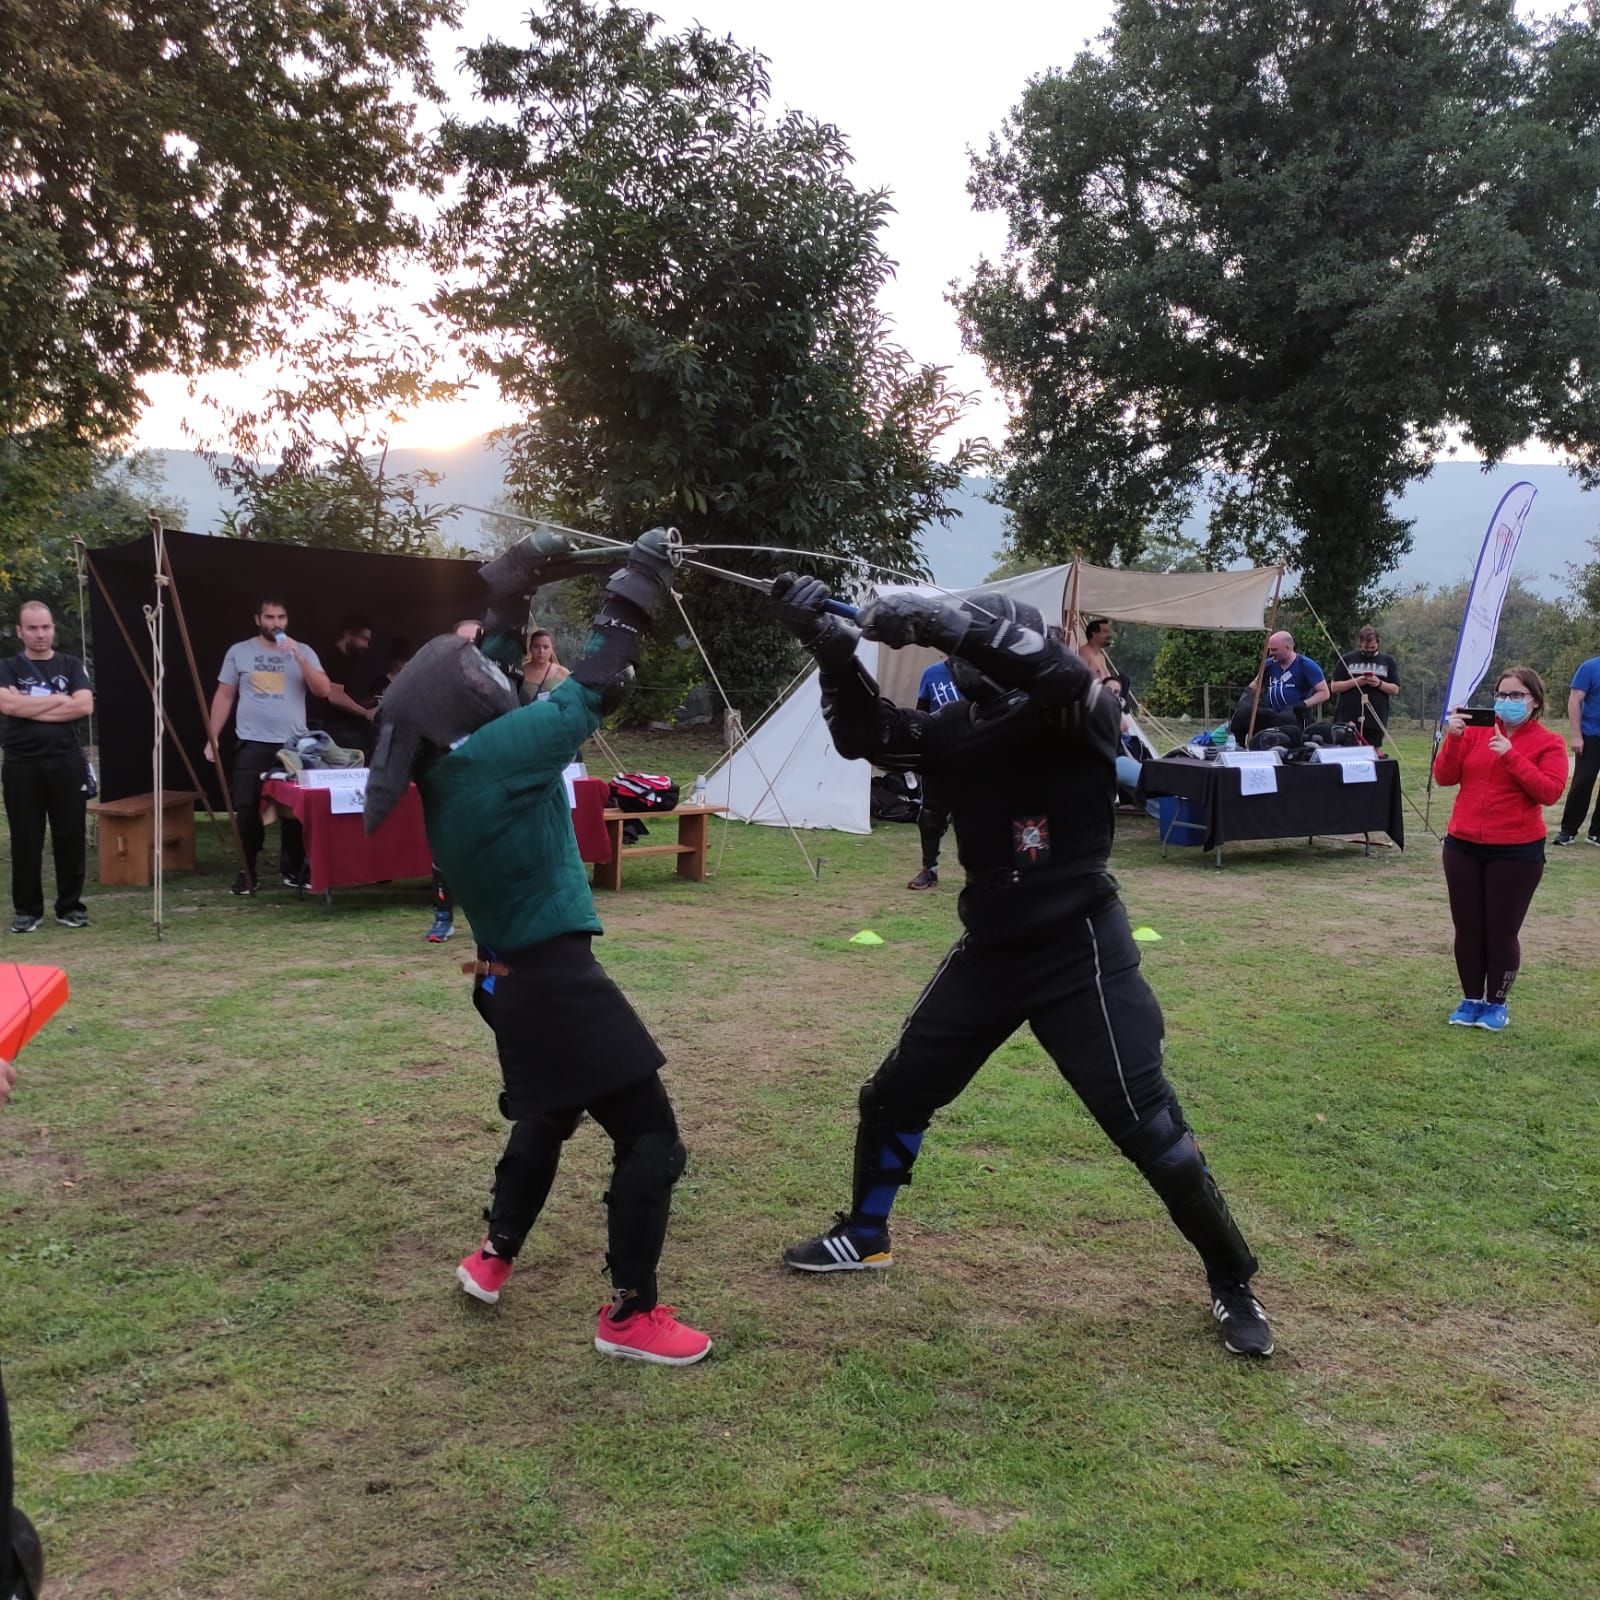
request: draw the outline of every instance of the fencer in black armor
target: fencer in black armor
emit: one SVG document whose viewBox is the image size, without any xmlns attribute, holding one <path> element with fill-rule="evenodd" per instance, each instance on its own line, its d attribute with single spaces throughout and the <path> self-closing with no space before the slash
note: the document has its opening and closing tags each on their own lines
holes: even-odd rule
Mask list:
<svg viewBox="0 0 1600 1600">
<path fill-rule="evenodd" d="M 1202 1259 L 1226 1347 L 1235 1353 L 1268 1356 L 1274 1347 L 1266 1317 L 1248 1285 L 1258 1265 L 1229 1212 L 1164 1072 L 1162 1012 L 1139 968 L 1139 953 L 1107 862 L 1112 838 L 1120 709 L 1071 649 L 1047 636 L 1039 612 L 997 593 L 982 594 L 965 603 L 915 592 L 886 596 L 862 610 L 859 630 L 820 608 L 830 593 L 819 580 L 786 574 L 773 584 L 774 612 L 819 662 L 823 712 L 840 755 L 936 777 L 947 792 L 965 884 L 958 906 L 964 929 L 905 1020 L 898 1042 L 860 1093 L 851 1208 L 828 1231 L 785 1252 L 786 1264 L 804 1271 L 857 1270 L 890 1265 L 889 1212 L 935 1114 L 961 1093 L 990 1055 L 1025 1022 L 1112 1141 L 1139 1169 Z M 965 700 L 928 715 L 883 699 L 854 652 L 860 635 L 891 646 L 923 644 L 947 653 Z"/>
</svg>

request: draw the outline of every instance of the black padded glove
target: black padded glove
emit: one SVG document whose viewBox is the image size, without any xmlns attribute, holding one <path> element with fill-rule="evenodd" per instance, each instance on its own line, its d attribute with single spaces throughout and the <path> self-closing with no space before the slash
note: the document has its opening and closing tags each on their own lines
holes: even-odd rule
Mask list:
<svg viewBox="0 0 1600 1600">
<path fill-rule="evenodd" d="M 972 623 L 972 617 L 961 605 L 942 596 L 908 592 L 884 596 L 869 603 L 859 614 L 859 624 L 865 636 L 896 648 L 914 644 L 935 648 L 947 654 L 957 649 Z"/>
<path fill-rule="evenodd" d="M 802 577 L 792 572 L 784 572 L 773 580 L 770 595 L 776 620 L 804 644 L 809 646 L 825 631 L 832 614 L 823 611 L 823 603 L 833 597 L 827 585 L 815 577 Z"/>
<path fill-rule="evenodd" d="M 654 614 L 670 590 L 677 562 L 675 555 L 678 548 L 673 534 L 669 530 L 657 528 L 640 535 L 630 547 L 624 566 L 613 573 L 606 583 L 607 594 L 638 607 L 647 617 Z"/>
</svg>

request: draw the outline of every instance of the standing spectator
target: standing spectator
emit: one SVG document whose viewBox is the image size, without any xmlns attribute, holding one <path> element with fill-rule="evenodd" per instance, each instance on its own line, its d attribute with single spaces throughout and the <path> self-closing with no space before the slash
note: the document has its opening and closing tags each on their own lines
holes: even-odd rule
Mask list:
<svg viewBox="0 0 1600 1600">
<path fill-rule="evenodd" d="M 938 883 L 938 862 L 943 836 L 949 826 L 950 814 L 948 799 L 938 779 L 921 774 L 921 804 L 917 819 L 921 845 L 921 869 L 908 883 L 907 888 L 918 891 L 934 888 Z M 926 668 L 920 680 L 916 710 L 930 714 L 963 698 L 952 676 L 948 661 L 938 661 Z"/>
<path fill-rule="evenodd" d="M 1111 622 L 1105 618 L 1092 618 L 1085 623 L 1085 640 L 1076 653 L 1089 669 L 1094 679 L 1099 680 L 1114 674 L 1115 670 L 1109 658 L 1108 652 L 1114 641 Z"/>
<path fill-rule="evenodd" d="M 0 1600 L 37 1600 L 43 1581 L 42 1555 L 36 1533 L 29 1519 L 13 1505 L 13 1459 L 4 1386 L 0 1380 Z M 0 1058 L 0 1108 L 4 1107 L 15 1081 L 15 1069 L 9 1061 Z"/>
<path fill-rule="evenodd" d="M 1266 655 L 1261 672 L 1241 698 L 1231 721 L 1231 730 L 1241 747 L 1247 743 L 1253 719 L 1255 733 L 1268 728 L 1301 728 L 1309 712 L 1329 699 L 1329 688 L 1323 669 L 1312 659 L 1297 652 L 1292 634 L 1279 630 L 1269 636 Z"/>
<path fill-rule="evenodd" d="M 1336 654 L 1329 686 L 1331 694 L 1337 697 L 1334 707 L 1335 720 L 1359 726 L 1365 742 L 1380 750 L 1384 746 L 1400 688 L 1397 663 L 1392 655 L 1380 651 L 1381 637 L 1376 626 L 1369 624 L 1359 629 L 1357 650 Z"/>
<path fill-rule="evenodd" d="M 31 600 L 19 608 L 18 631 L 24 643 L 23 653 L 0 662 L 0 712 L 5 716 L 0 738 L 5 758 L 0 780 L 11 838 L 14 933 L 37 932 L 45 916 L 42 865 L 45 828 L 49 826 L 55 870 L 55 918 L 61 926 L 76 929 L 90 925 L 82 898 L 86 858 L 87 758 L 80 742 L 79 725 L 94 712 L 93 689 L 81 659 L 54 650 L 55 624 L 48 606 Z"/>
<path fill-rule="evenodd" d="M 330 683 L 326 709 L 321 716 L 323 727 L 337 745 L 370 756 L 374 737 L 372 725 L 376 712 L 376 697 L 371 690 L 369 654 L 373 635 L 371 620 L 360 614 L 348 614 L 339 621 L 336 640 L 324 664 Z"/>
<path fill-rule="evenodd" d="M 525 703 L 532 700 L 548 700 L 551 692 L 570 675 L 570 671 L 559 662 L 553 637 L 547 629 L 537 629 L 530 635 L 524 667 L 523 689 L 521 697 Z"/>
<path fill-rule="evenodd" d="M 1115 674 L 1101 680 L 1102 687 L 1113 696 L 1120 710 L 1118 753 L 1115 760 L 1119 804 L 1136 808 L 1140 769 L 1143 763 L 1154 758 L 1154 753 L 1138 734 L 1126 708 L 1131 695 L 1131 682 L 1125 674 Z M 1146 809 L 1152 816 L 1159 813 L 1154 800 L 1146 802 Z"/>
<path fill-rule="evenodd" d="M 1558 846 L 1567 846 L 1576 842 L 1600 769 L 1600 657 L 1592 657 L 1581 664 L 1572 680 L 1568 700 L 1571 748 L 1576 759 L 1571 788 L 1554 843 Z M 1587 842 L 1600 847 L 1600 803 L 1588 824 Z"/>
<path fill-rule="evenodd" d="M 238 742 L 229 786 L 247 862 L 230 889 L 236 896 L 255 893 L 257 860 L 265 837 L 260 811 L 263 773 L 277 767 L 279 749 L 307 733 L 305 692 L 326 698 L 332 685 L 314 650 L 288 637 L 288 610 L 281 599 L 266 598 L 256 614 L 257 635 L 233 645 L 226 654 L 211 705 L 206 758 L 208 762 L 237 702 L 236 734 Z M 283 816 L 280 833 L 280 873 L 285 887 L 304 888 L 309 880 L 301 826 L 292 816 Z"/>
<path fill-rule="evenodd" d="M 1497 1031 L 1508 1026 L 1507 995 L 1521 964 L 1518 934 L 1545 866 L 1545 827 L 1542 808 L 1559 800 L 1568 776 L 1563 738 L 1542 724 L 1546 693 L 1540 676 L 1528 666 L 1506 668 L 1496 683 L 1493 726 L 1470 726 L 1461 708 L 1451 712 L 1433 770 L 1436 783 L 1460 787 L 1443 848 L 1443 864 L 1455 933 L 1454 952 L 1464 996 L 1447 1021 Z"/>
</svg>

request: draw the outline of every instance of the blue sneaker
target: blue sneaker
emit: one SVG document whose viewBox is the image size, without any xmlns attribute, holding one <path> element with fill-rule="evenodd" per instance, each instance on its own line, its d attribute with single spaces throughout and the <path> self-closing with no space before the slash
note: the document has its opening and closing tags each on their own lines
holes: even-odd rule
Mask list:
<svg viewBox="0 0 1600 1600">
<path fill-rule="evenodd" d="M 1508 1026 L 1509 1020 L 1507 1004 L 1501 1003 L 1486 1003 L 1481 1006 L 1475 1021 L 1475 1026 L 1492 1031 L 1502 1031 Z"/>
<path fill-rule="evenodd" d="M 1477 1025 L 1481 1015 L 1485 1008 L 1485 1003 L 1480 1000 L 1463 998 L 1447 1019 L 1448 1023 L 1455 1025 L 1470 1026 Z"/>
<path fill-rule="evenodd" d="M 453 936 L 453 917 L 442 911 L 436 911 L 433 923 L 426 935 L 427 942 L 438 944 L 448 941 Z"/>
</svg>

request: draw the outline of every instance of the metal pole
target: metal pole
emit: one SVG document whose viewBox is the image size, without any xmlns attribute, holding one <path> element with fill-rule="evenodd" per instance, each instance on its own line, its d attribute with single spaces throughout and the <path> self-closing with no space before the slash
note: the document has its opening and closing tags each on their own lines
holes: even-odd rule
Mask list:
<svg viewBox="0 0 1600 1600">
<path fill-rule="evenodd" d="M 1259 699 L 1264 683 L 1264 673 L 1270 639 L 1276 628 L 1276 620 L 1278 612 L 1283 565 L 1280 561 L 1278 565 L 1268 627 L 1255 678 L 1251 713 L 1245 742 L 1247 749 L 1253 737 L 1259 706 Z"/>
</svg>

